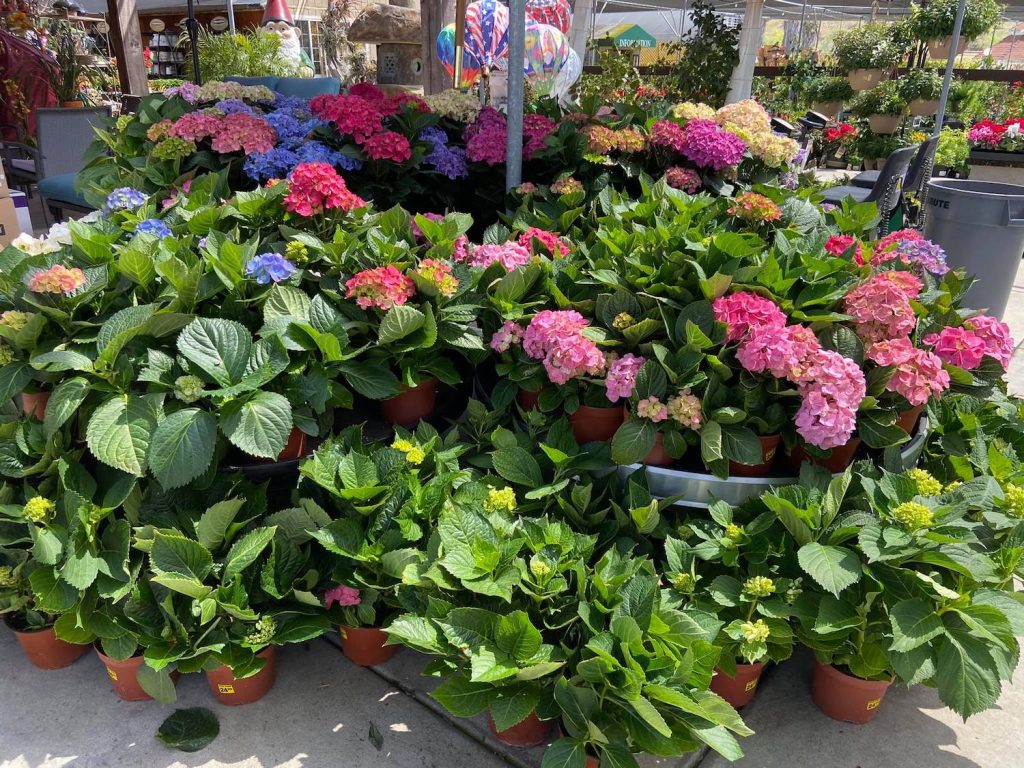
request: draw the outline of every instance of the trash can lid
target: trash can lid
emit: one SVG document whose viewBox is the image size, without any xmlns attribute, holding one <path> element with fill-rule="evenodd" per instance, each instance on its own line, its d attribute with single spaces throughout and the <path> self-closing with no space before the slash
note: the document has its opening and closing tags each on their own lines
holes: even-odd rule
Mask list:
<svg viewBox="0 0 1024 768">
<path fill-rule="evenodd" d="M 1000 182 L 963 179 L 949 179 L 937 178 L 929 181 L 929 187 L 946 192 L 964 194 L 972 197 L 976 196 L 998 198 L 1019 197 L 1024 198 L 1024 185 L 1012 184 Z"/>
</svg>

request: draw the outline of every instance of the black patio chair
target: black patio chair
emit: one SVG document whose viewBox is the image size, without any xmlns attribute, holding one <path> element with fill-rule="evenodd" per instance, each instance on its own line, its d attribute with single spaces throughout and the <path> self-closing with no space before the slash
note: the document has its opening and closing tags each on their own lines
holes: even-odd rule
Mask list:
<svg viewBox="0 0 1024 768">
<path fill-rule="evenodd" d="M 888 234 L 890 221 L 894 212 L 901 203 L 903 186 L 912 158 L 918 146 L 910 146 L 895 151 L 889 156 L 874 183 L 870 189 L 850 184 L 829 188 L 823 192 L 824 201 L 837 205 L 846 199 L 852 199 L 857 202 L 875 202 L 878 206 L 881 217 L 878 234 Z"/>
</svg>

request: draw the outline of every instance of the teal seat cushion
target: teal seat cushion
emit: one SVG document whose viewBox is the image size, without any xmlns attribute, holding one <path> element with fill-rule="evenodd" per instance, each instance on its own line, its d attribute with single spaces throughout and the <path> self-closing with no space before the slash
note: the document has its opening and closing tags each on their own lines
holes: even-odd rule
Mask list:
<svg viewBox="0 0 1024 768">
<path fill-rule="evenodd" d="M 248 86 L 265 86 L 272 90 L 276 91 L 278 87 L 278 83 L 281 78 L 274 76 L 248 77 L 237 76 L 224 77 L 224 81 L 234 82 Z"/>
<path fill-rule="evenodd" d="M 319 77 L 315 78 L 280 78 L 274 89 L 284 96 L 297 97 L 309 99 L 321 95 L 336 95 L 340 92 L 341 84 L 339 79 L 332 77 Z"/>
<path fill-rule="evenodd" d="M 50 202 L 65 202 L 83 208 L 91 209 L 93 208 L 75 188 L 77 173 L 67 173 L 47 177 L 39 181 L 37 186 L 40 197 Z"/>
</svg>

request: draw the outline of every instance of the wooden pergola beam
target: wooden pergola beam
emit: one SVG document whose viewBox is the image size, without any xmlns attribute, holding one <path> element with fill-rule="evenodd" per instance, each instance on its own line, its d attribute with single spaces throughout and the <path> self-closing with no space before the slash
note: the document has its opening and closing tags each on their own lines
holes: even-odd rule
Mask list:
<svg viewBox="0 0 1024 768">
<path fill-rule="evenodd" d="M 107 0 L 108 18 L 111 42 L 116 60 L 121 89 L 123 93 L 141 96 L 148 94 L 147 74 L 143 56 L 144 49 L 138 17 L 136 0 Z"/>
</svg>

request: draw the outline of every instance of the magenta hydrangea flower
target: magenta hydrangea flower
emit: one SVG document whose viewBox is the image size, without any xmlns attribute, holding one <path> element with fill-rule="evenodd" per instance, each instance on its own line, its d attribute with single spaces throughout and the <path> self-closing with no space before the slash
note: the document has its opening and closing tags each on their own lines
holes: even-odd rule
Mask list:
<svg viewBox="0 0 1024 768">
<path fill-rule="evenodd" d="M 716 320 L 727 325 L 727 341 L 735 341 L 743 338 L 750 328 L 758 326 L 770 326 L 781 328 L 786 325 L 786 316 L 775 303 L 754 293 L 744 291 L 720 297 L 713 302 L 713 309 Z"/>
<path fill-rule="evenodd" d="M 393 131 L 387 131 L 373 135 L 364 142 L 363 151 L 371 160 L 382 161 L 386 160 L 396 163 L 403 163 L 411 158 L 411 147 L 407 138 L 403 135 Z"/>
<path fill-rule="evenodd" d="M 666 120 L 661 120 L 652 124 L 647 139 L 649 146 L 669 149 L 677 153 L 682 153 L 685 143 L 685 136 L 684 129 L 674 122 Z"/>
<path fill-rule="evenodd" d="M 624 356 L 613 361 L 609 366 L 605 381 L 606 394 L 610 402 L 616 402 L 620 399 L 627 399 L 631 397 L 635 388 L 637 375 L 646 361 L 644 357 L 626 353 Z"/>
<path fill-rule="evenodd" d="M 476 120 L 463 131 L 463 138 L 466 143 L 466 157 L 473 162 L 483 162 L 490 166 L 498 165 L 505 162 L 507 146 L 507 128 L 504 116 L 492 107 L 486 105 L 478 114 Z"/>
<path fill-rule="evenodd" d="M 360 605 L 361 599 L 359 590 L 345 585 L 338 585 L 333 588 L 325 592 L 324 598 L 325 606 L 329 609 L 335 602 L 342 607 L 352 607 Z"/>
<path fill-rule="evenodd" d="M 698 167 L 719 171 L 727 167 L 737 165 L 741 162 L 746 147 L 743 141 L 732 133 L 720 129 L 714 120 L 706 119 L 689 120 L 683 130 L 683 139 L 679 151 Z"/>
<path fill-rule="evenodd" d="M 214 151 L 224 153 L 242 151 L 246 154 L 269 152 L 275 145 L 277 136 L 275 131 L 266 120 L 249 114 L 235 113 L 224 116 L 215 132 L 211 146 Z"/>
<path fill-rule="evenodd" d="M 974 331 L 967 328 L 945 327 L 939 333 L 926 336 L 923 340 L 925 344 L 934 347 L 934 351 L 943 361 L 967 370 L 972 370 L 980 365 L 984 356 L 988 353 L 988 348 L 983 338 Z"/>
<path fill-rule="evenodd" d="M 859 241 L 851 235 L 837 235 L 829 238 L 824 245 L 824 250 L 828 253 L 834 256 L 841 257 L 850 249 L 855 246 L 852 255 L 855 262 L 861 266 L 865 263 L 863 255 L 863 248 Z"/>
<path fill-rule="evenodd" d="M 524 141 L 523 156 L 525 160 L 531 160 L 535 154 L 546 146 L 548 137 L 557 127 L 557 123 L 542 114 L 526 114 L 523 119 L 523 135 Z"/>
</svg>

